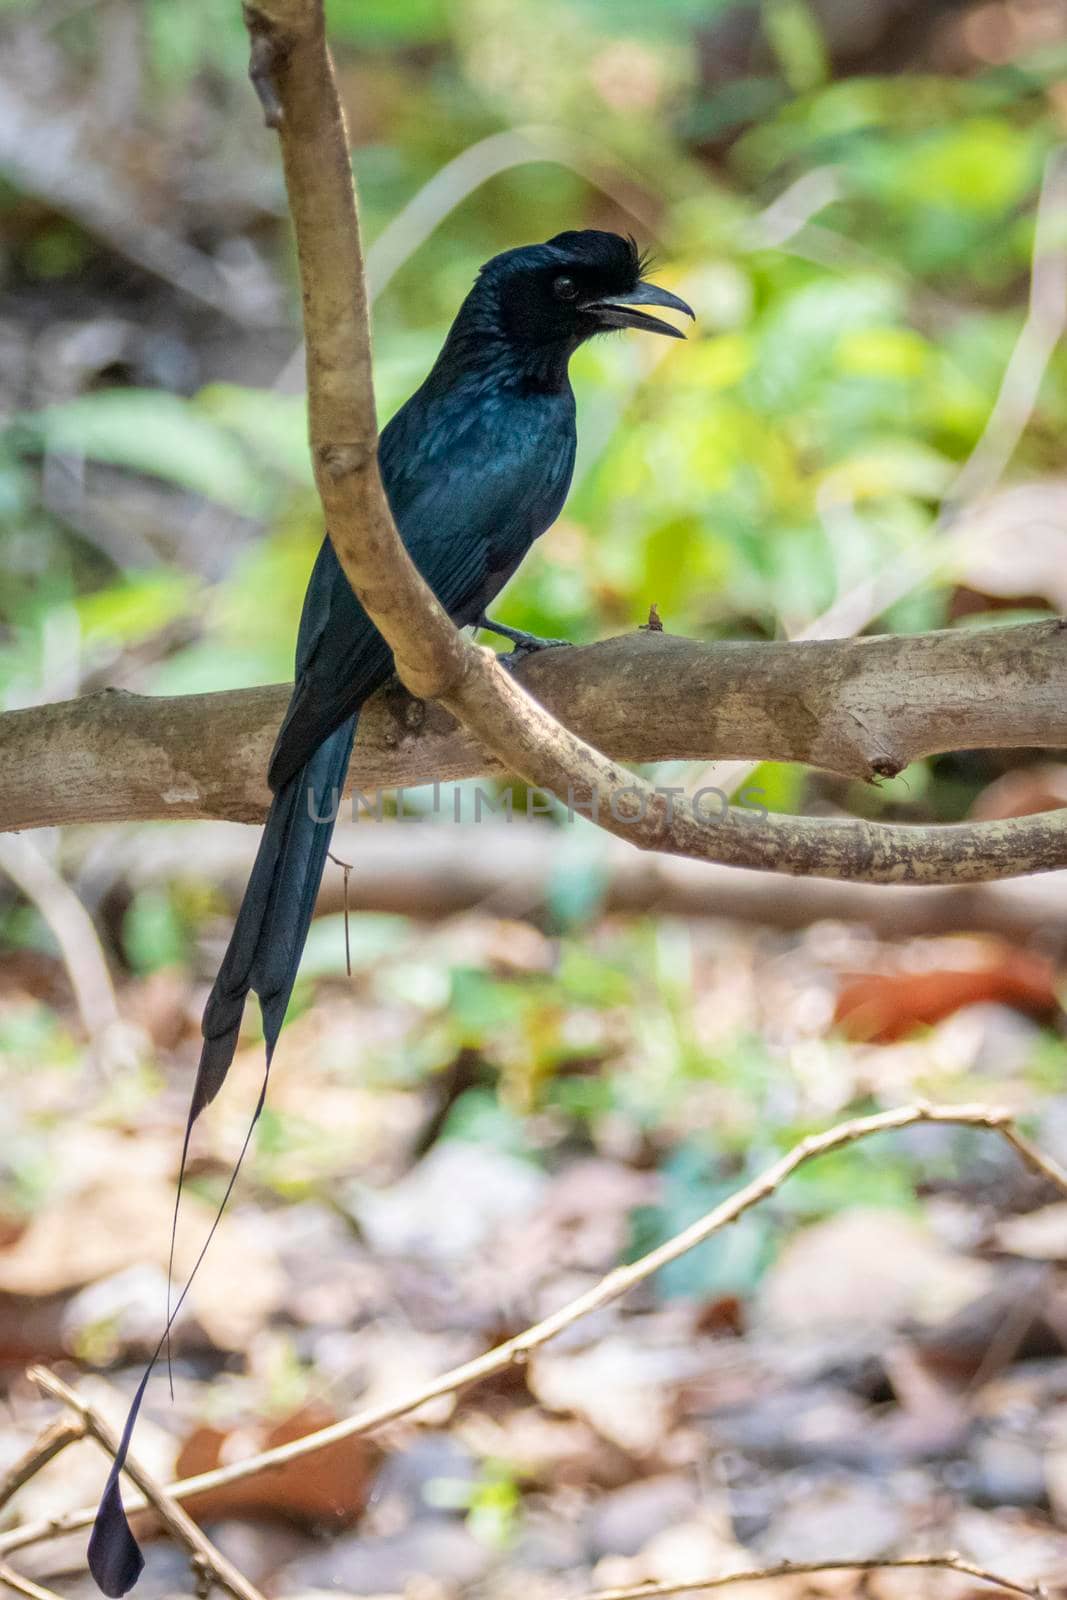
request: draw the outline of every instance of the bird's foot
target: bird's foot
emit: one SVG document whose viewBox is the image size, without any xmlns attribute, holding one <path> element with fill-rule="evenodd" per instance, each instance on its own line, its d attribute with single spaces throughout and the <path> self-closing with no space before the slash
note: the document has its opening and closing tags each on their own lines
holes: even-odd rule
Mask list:
<svg viewBox="0 0 1067 1600">
<path fill-rule="evenodd" d="M 570 641 L 552 638 L 543 638 L 537 635 L 494 622 L 483 616 L 479 620 L 477 625 L 480 629 L 494 633 L 511 641 L 513 646 L 512 650 L 500 658 L 503 665 L 513 665 L 526 656 L 548 649 L 569 646 Z"/>
</svg>

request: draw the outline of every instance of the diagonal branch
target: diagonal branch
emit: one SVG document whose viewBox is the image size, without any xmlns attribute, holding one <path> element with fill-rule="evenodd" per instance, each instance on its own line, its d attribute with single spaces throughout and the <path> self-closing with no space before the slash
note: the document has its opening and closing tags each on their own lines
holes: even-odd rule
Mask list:
<svg viewBox="0 0 1067 1600">
<path fill-rule="evenodd" d="M 46 1588 L 17 1572 L 6 1563 L 0 1562 L 0 1583 L 26 1600 L 60 1600 L 59 1596 L 53 1591 Z"/>
<path fill-rule="evenodd" d="M 201 1579 L 216 1582 L 236 1600 L 264 1600 L 258 1590 L 208 1538 L 169 1491 L 161 1486 L 133 1456 L 126 1454 L 125 1471 L 141 1492 L 145 1504 L 152 1507 L 162 1524 L 189 1552 L 192 1566 Z M 113 1459 L 119 1450 L 118 1436 L 88 1403 L 52 1372 L 42 1367 L 32 1367 L 27 1374 L 41 1390 L 68 1407 L 83 1422 L 85 1433 L 94 1439 Z"/>
<path fill-rule="evenodd" d="M 342 1440 L 369 1433 L 393 1421 L 412 1414 L 431 1401 L 454 1394 L 529 1359 L 530 1355 L 583 1319 L 618 1300 L 776 1193 L 793 1173 L 808 1162 L 872 1136 L 927 1123 L 989 1130 L 1007 1141 L 1030 1169 L 1067 1198 L 1067 1171 L 1018 1132 L 1008 1112 L 986 1105 L 935 1106 L 914 1104 L 844 1121 L 821 1133 L 803 1139 L 758 1176 L 697 1221 L 634 1262 L 617 1267 L 584 1293 L 507 1341 L 390 1402 L 359 1411 L 328 1426 L 253 1456 L 172 1484 L 162 1491 L 170 1502 L 194 1501 L 198 1496 L 313 1454 Z M 0 1560 L 11 1551 L 90 1526 L 97 1512 L 94 1506 L 0 1532 Z M 126 1506 L 130 1513 L 144 1509 L 147 1499 L 131 1497 Z"/>
<path fill-rule="evenodd" d="M 280 141 L 300 265 L 307 349 L 309 424 L 313 468 L 331 537 L 348 579 L 391 649 L 401 681 L 418 698 L 439 700 L 510 772 L 572 804 L 581 803 L 602 827 L 645 849 L 803 875 L 862 878 L 876 882 L 967 882 L 1067 865 L 1067 813 L 962 827 L 898 829 L 854 821 L 765 818 L 733 808 L 714 822 L 685 810 L 565 728 L 498 666 L 492 653 L 469 643 L 458 633 L 414 567 L 396 532 L 378 475 L 366 287 L 346 134 L 327 46 L 321 0 L 262 0 L 245 8 L 252 38 L 257 83 Z"/>
</svg>

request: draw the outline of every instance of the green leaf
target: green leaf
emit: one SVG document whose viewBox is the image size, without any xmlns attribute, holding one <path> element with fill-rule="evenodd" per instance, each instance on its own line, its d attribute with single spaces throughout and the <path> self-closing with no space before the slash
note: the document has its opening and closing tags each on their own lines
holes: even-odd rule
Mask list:
<svg viewBox="0 0 1067 1600">
<path fill-rule="evenodd" d="M 149 973 L 163 967 L 179 965 L 186 959 L 188 952 L 188 937 L 171 898 L 165 891 L 153 888 L 139 891 L 134 897 L 123 919 L 122 930 L 123 946 L 130 965 L 139 973 Z"/>
<path fill-rule="evenodd" d="M 85 644 L 131 645 L 153 634 L 190 609 L 195 591 L 194 581 L 187 575 L 178 571 L 130 571 L 120 582 L 98 590 L 75 602 Z"/>
<path fill-rule="evenodd" d="M 313 478 L 308 440 L 307 404 L 304 395 L 283 394 L 273 390 L 252 389 L 230 384 L 214 384 L 203 389 L 197 397 L 197 409 L 241 438 L 250 453 L 276 471 L 282 471 L 302 485 L 313 486 Z"/>
<path fill-rule="evenodd" d="M 812 89 L 825 82 L 829 75 L 829 64 L 825 45 L 817 17 L 806 0 L 763 0 L 762 13 L 763 29 L 790 88 L 799 93 Z"/>
<path fill-rule="evenodd" d="M 20 419 L 15 426 L 16 438 L 35 450 L 86 457 L 91 460 L 156 477 L 242 513 L 254 516 L 268 508 L 269 486 L 238 439 L 191 401 L 162 391 L 122 388 L 93 393 Z"/>
<path fill-rule="evenodd" d="M 408 926 L 404 917 L 360 912 L 349 915 L 348 946 L 353 973 L 368 969 L 386 956 L 400 949 L 407 938 Z M 300 964 L 301 981 L 319 977 L 345 976 L 346 972 L 345 918 L 343 912 L 317 918 L 312 922 Z M 341 869 L 328 862 L 327 872 L 338 873 Z"/>
</svg>

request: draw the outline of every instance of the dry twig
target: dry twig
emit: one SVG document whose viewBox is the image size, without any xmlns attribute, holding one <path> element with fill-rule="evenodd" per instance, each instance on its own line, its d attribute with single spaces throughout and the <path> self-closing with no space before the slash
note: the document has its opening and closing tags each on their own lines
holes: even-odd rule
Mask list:
<svg viewBox="0 0 1067 1600">
<path fill-rule="evenodd" d="M 0 1484 L 0 1509 L 30 1479 L 69 1445 L 84 1438 L 87 1432 L 83 1419 L 61 1417 L 52 1422 L 22 1456 L 7 1469 Z"/>
<path fill-rule="evenodd" d="M 871 1572 L 890 1569 L 933 1569 L 954 1572 L 1034 1600 L 1046 1600 L 1046 1591 L 1040 1583 L 1026 1584 L 1000 1575 L 976 1565 L 953 1553 L 894 1558 L 817 1562 L 781 1562 L 762 1568 L 740 1570 L 686 1583 L 645 1583 L 634 1586 L 599 1590 L 583 1596 L 580 1600 L 653 1600 L 661 1597 L 704 1592 L 740 1583 L 772 1580 L 800 1575 L 839 1571 Z"/>
<path fill-rule="evenodd" d="M 188 1549 L 194 1569 L 201 1579 L 212 1579 L 238 1600 L 264 1600 L 259 1592 L 206 1536 L 189 1515 L 176 1501 L 170 1490 L 161 1486 L 132 1455 L 126 1454 L 125 1471 L 173 1537 Z M 117 1435 L 89 1404 L 53 1373 L 42 1367 L 32 1367 L 27 1375 L 43 1391 L 67 1406 L 81 1419 L 86 1433 L 97 1441 L 108 1455 L 114 1458 L 119 1448 Z"/>
<path fill-rule="evenodd" d="M 160 1491 L 169 1502 L 183 1501 L 284 1465 L 346 1439 L 368 1433 L 417 1411 L 429 1402 L 456 1393 L 528 1359 L 532 1353 L 582 1319 L 613 1302 L 741 1217 L 745 1212 L 773 1195 L 798 1168 L 814 1159 L 874 1135 L 926 1123 L 988 1129 L 1008 1141 L 1027 1165 L 1067 1197 L 1067 1172 L 1018 1132 L 1008 1113 L 986 1105 L 932 1106 L 916 1104 L 846 1121 L 803 1140 L 755 1179 L 693 1224 L 635 1262 L 613 1269 L 594 1287 L 508 1341 L 387 1404 L 359 1411 L 329 1426 L 251 1457 L 177 1482 Z M 0 1533 L 0 1555 L 91 1525 L 97 1508 L 90 1507 Z M 148 1498 L 131 1498 L 126 1509 L 131 1513 L 144 1509 Z"/>
<path fill-rule="evenodd" d="M 0 1561 L 0 1583 L 27 1600 L 60 1600 L 56 1593 L 17 1572 L 6 1563 Z"/>
</svg>

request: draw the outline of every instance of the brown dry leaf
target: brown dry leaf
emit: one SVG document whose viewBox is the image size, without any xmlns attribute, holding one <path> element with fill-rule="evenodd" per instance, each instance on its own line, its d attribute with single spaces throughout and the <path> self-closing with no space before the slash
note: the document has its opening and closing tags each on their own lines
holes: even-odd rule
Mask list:
<svg viewBox="0 0 1067 1600">
<path fill-rule="evenodd" d="M 35 1362 L 49 1362 L 68 1354 L 64 1320 L 65 1300 L 57 1295 L 34 1300 L 0 1293 L 0 1366 L 17 1366 Z"/>
<path fill-rule="evenodd" d="M 756 1301 L 756 1317 L 772 1331 L 810 1335 L 885 1332 L 910 1320 L 937 1324 L 985 1292 L 991 1285 L 994 1269 L 988 1264 L 955 1254 L 938 1243 L 919 1221 L 898 1211 L 859 1207 L 801 1231 L 789 1241 L 761 1284 Z"/>
<path fill-rule="evenodd" d="M 854 974 L 841 985 L 833 1020 L 849 1040 L 868 1043 L 891 1043 L 924 1026 L 932 1026 L 962 1007 L 985 1002 L 1001 1003 L 1038 1017 L 1053 1015 L 1058 1008 L 1056 969 L 1051 960 L 1027 950 L 1017 950 L 996 942 L 986 945 L 982 959 L 973 966 L 920 972 Z"/>
<path fill-rule="evenodd" d="M 191 1498 L 186 1505 L 200 1520 L 215 1521 L 232 1517 L 285 1517 L 311 1524 L 348 1525 L 366 1508 L 369 1487 L 382 1454 L 377 1446 L 367 1439 L 353 1436 L 266 1473 L 247 1478 Z M 196 1429 L 181 1446 L 176 1469 L 178 1477 L 194 1476 L 287 1442 L 335 1422 L 337 1416 L 321 1407 L 305 1406 L 278 1423 L 226 1430 L 206 1425 Z"/>
<path fill-rule="evenodd" d="M 35 1298 L 70 1292 L 140 1264 L 150 1263 L 165 1271 L 169 1254 L 174 1191 L 169 1179 L 140 1176 L 120 1170 L 57 1198 L 36 1215 L 12 1247 L 0 1253 L 0 1293 Z M 208 1337 L 220 1349 L 242 1349 L 280 1302 L 285 1282 L 275 1256 L 258 1229 L 237 1216 L 224 1218 L 190 1292 L 190 1309 Z M 183 1280 L 191 1270 L 214 1213 L 190 1195 L 185 1200 L 175 1255 L 176 1279 Z"/>
</svg>

